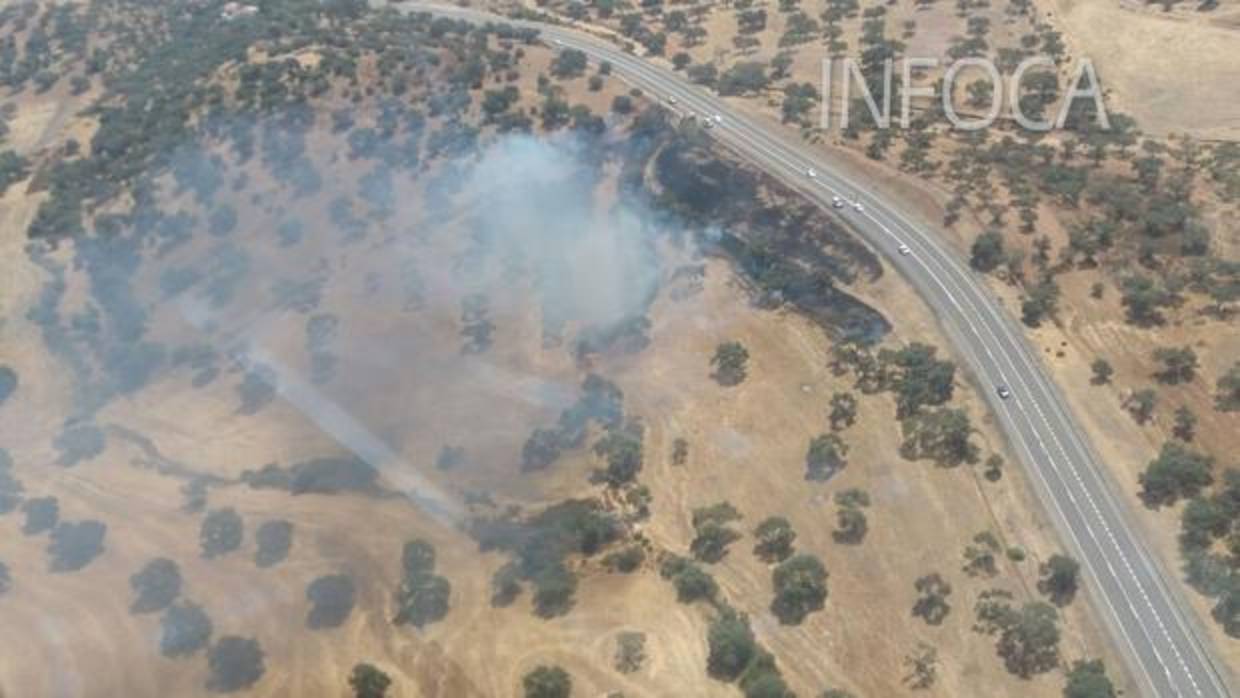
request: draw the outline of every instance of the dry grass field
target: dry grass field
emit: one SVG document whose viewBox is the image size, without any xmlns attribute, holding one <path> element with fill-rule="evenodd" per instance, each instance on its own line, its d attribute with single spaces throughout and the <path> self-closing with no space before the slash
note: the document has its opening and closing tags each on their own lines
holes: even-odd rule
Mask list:
<svg viewBox="0 0 1240 698">
<path fill-rule="evenodd" d="M 24 535 L 19 512 L 0 518 L 1 557 L 13 573 L 13 588 L 0 602 L 0 624 L 25 638 L 0 657 L 0 685 L 9 695 L 195 695 L 205 693 L 206 659 L 159 657 L 159 614 L 131 614 L 129 577 L 153 556 L 176 560 L 185 580 L 182 596 L 203 605 L 216 635 L 255 637 L 265 653 L 266 672 L 249 695 L 339 695 L 354 663 L 369 660 L 395 678 L 395 696 L 517 696 L 521 676 L 535 665 L 554 662 L 569 671 L 579 694 L 732 696 L 737 689 L 706 677 L 706 607 L 681 605 L 650 563 L 633 575 L 610 574 L 586 564 L 572 611 L 550 621 L 536 617 L 525 597 L 506 609 L 490 606 L 490 577 L 506 558 L 481 552 L 455 521 L 436 518 L 405 499 L 345 493 L 292 495 L 236 483 L 245 470 L 347 453 L 320 425 L 322 418 L 280 398 L 251 415 L 238 412 L 236 366 L 197 389 L 184 371 L 163 370 L 145 389 L 111 402 L 94 417 L 108 438 L 103 452 L 70 468 L 58 465 L 54 441 L 74 408 L 71 376 L 49 352 L 26 312 L 37 300 L 48 273 L 28 260 L 22 233 L 40 197 L 15 186 L 4 200 L 3 361 L 21 376 L 19 391 L 1 408 L 3 439 L 28 496 L 56 496 L 63 520 L 95 519 L 108 526 L 103 553 L 81 572 L 49 572 L 46 535 Z M 967 379 L 961 375 L 956 393 L 979 427 L 978 443 L 1010 461 L 1002 481 L 990 483 L 968 465 L 948 470 L 899 456 L 893 402 L 885 395 L 862 397 L 858 423 L 846 432 L 850 466 L 827 484 L 804 479 L 804 453 L 809 438 L 826 429 L 827 398 L 850 384 L 827 369 L 831 342 L 821 329 L 794 313 L 757 309 L 748 288 L 725 261 L 707 257 L 700 290 L 684 294 L 658 293 L 649 309 L 651 344 L 637 355 L 597 357 L 589 367 L 624 390 L 626 412 L 645 424 L 645 466 L 639 478 L 654 496 L 642 533 L 657 550 L 687 553 L 692 509 L 726 499 L 741 511 L 744 536 L 712 571 L 730 603 L 750 614 L 759 640 L 775 654 L 789 683 L 801 696 L 838 686 L 866 696 L 907 694 L 905 657 L 922 641 L 938 649 L 938 681 L 921 695 L 1059 695 L 1059 672 L 1024 681 L 1008 674 L 995 654 L 994 639 L 972 631 L 974 602 L 984 589 L 1005 588 L 1019 600 L 1035 598 L 1038 564 L 1060 549 Z M 256 301 L 278 279 L 322 278 L 320 310 L 341 318 L 335 375 L 322 392 L 396 451 L 379 484 L 398 487 L 412 471 L 460 501 L 485 493 L 499 503 L 533 507 L 601 492 L 587 477 L 597 460 L 586 451 L 570 452 L 541 474 L 520 474 L 517 455 L 526 436 L 570 401 L 584 370 L 565 345 L 543 345 L 532 287 L 518 276 L 493 300 L 494 346 L 483 354 L 461 354 L 459 265 L 479 203 L 466 195 L 458 208 L 427 212 L 421 185 L 398 191 L 399 212 L 359 242 L 342 244 L 329 219 L 327 195 L 296 208 L 310 234 L 291 251 L 274 246 L 270 231 L 287 211 L 257 168 L 244 195 L 230 198 L 244 224 L 236 233 L 257 267 L 208 330 L 174 302 L 152 305 L 152 336 L 170 341 L 201 332 L 208 342 L 243 337 L 303 377 L 313 370 L 303 350 L 304 315 Z M 827 607 L 797 627 L 781 626 L 770 613 L 770 567 L 751 554 L 753 524 L 772 513 L 787 516 L 798 533 L 797 549 L 822 557 L 830 573 Z M 439 572 L 452 582 L 451 611 L 421 631 L 391 624 L 401 544 L 416 537 L 435 543 Z M 926 309 L 900 280 L 887 275 L 850 289 L 893 320 L 892 346 L 917 340 L 945 346 Z M 206 508 L 233 507 L 245 519 L 245 541 L 238 550 L 208 561 L 198 549 L 202 514 L 186 512 L 183 490 L 190 476 L 220 478 L 208 491 Z M 339 628 L 308 629 L 306 585 L 321 574 L 349 574 L 357 585 L 356 606 Z M 1063 612 L 1063 661 L 1103 656 L 1120 684 L 1120 663 L 1108 648 L 1085 593 Z M 835 543 L 833 493 L 852 486 L 870 492 L 870 532 L 861 546 Z M 963 548 L 982 530 L 1025 552 L 1023 562 L 1001 559 L 998 577 L 976 580 L 961 572 Z M 951 615 L 937 628 L 911 616 L 914 579 L 936 570 L 952 583 Z M 255 564 L 254 529 L 271 518 L 291 521 L 295 538 L 288 560 L 266 569 Z M 747 381 L 724 388 L 710 378 L 709 357 L 718 342 L 741 340 L 753 355 Z M 152 293 L 160 272 L 199 258 L 217 241 L 202 232 L 160 261 L 148 262 L 133 282 Z M 638 673 L 621 674 L 611 668 L 617 634 L 628 629 L 646 633 L 648 661 Z M 622 197 L 606 183 L 593 194 L 605 256 L 608 237 L 626 229 L 604 214 Z M 425 304 L 414 312 L 399 312 L 408 257 L 417 261 Z M 84 308 L 90 293 L 83 273 L 68 268 L 62 313 Z M 691 248 L 663 245 L 655 268 L 662 280 L 696 255 Z M 435 456 L 446 443 L 465 446 L 465 464 L 448 471 L 434 468 Z M 341 157 L 330 192 L 361 176 Z M 676 437 L 690 442 L 687 463 L 675 466 L 669 457 Z M 169 210 L 195 208 L 184 193 L 168 201 Z M 50 256 L 64 264 L 75 252 L 68 243 Z M 325 163 L 336 145 L 326 138 L 317 146 Z"/>
<path fill-rule="evenodd" d="M 1070 250 L 1072 229 L 1099 213 L 1091 209 L 1096 182 L 1132 178 L 1137 159 L 1150 153 L 1195 152 L 1197 160 L 1190 166 L 1164 156 L 1164 182 L 1192 181 L 1192 194 L 1186 197 L 1208 237 L 1209 258 L 1234 266 L 1240 258 L 1240 231 L 1235 224 L 1236 204 L 1221 176 L 1202 176 L 1214 155 L 1240 139 L 1240 113 L 1236 97 L 1238 8 L 1234 2 L 1169 4 L 1098 0 L 957 3 L 898 1 L 879 5 L 809 0 L 802 2 L 668 3 L 659 10 L 623 6 L 609 18 L 588 20 L 622 28 L 624 12 L 640 9 L 654 31 L 666 27 L 671 13 L 681 11 L 704 30 L 699 40 L 669 29 L 663 61 L 685 51 L 694 65 L 712 63 L 722 72 L 743 61 L 759 61 L 770 70 L 780 54 L 790 58 L 785 76 L 773 78 L 766 87 L 728 100 L 789 138 L 823 150 L 855 179 L 866 181 L 945 236 L 966 259 L 973 241 L 985 230 L 1001 230 L 1008 250 L 1023 255 L 1023 283 L 992 277 L 989 285 L 1017 317 L 1035 281 L 1048 271 L 1029 263 L 1044 242 L 1059 295 L 1055 318 L 1028 332 L 1134 511 L 1134 519 L 1170 576 L 1181 576 L 1183 560 L 1177 539 L 1182 506 L 1147 509 L 1138 498 L 1138 478 L 1171 435 L 1175 410 L 1186 407 L 1199 419 L 1192 447 L 1213 456 L 1216 476 L 1235 463 L 1237 416 L 1214 409 L 1215 384 L 1240 354 L 1234 316 L 1215 317 L 1202 294 L 1188 294 L 1163 325 L 1142 328 L 1125 321 L 1119 284 L 1132 273 L 1148 273 L 1159 279 L 1176 279 L 1182 272 L 1174 253 L 1139 265 L 1133 255 L 1107 254 L 1097 267 L 1057 263 Z M 1011 181 L 992 175 L 954 224 L 943 223 L 963 177 L 944 177 L 956 165 L 982 165 L 959 156 L 964 138 L 937 124 L 928 154 L 933 170 L 918 171 L 903 160 L 909 141 L 900 130 L 891 151 L 877 156 L 867 151 L 876 134 L 851 138 L 837 130 L 818 131 L 818 102 L 810 109 L 808 123 L 786 123 L 781 114 L 785 87 L 793 82 L 820 86 L 821 58 L 833 54 L 857 57 L 862 52 L 865 22 L 877 20 L 886 39 L 900 41 L 898 56 L 943 56 L 979 26 L 985 43 L 980 53 L 994 57 L 1019 48 L 1036 33 L 1035 50 L 1044 50 L 1050 31 L 1063 43 L 1066 59 L 1058 72 L 1062 89 L 1074 58 L 1089 57 L 1097 69 L 1109 111 L 1133 117 L 1134 139 L 1104 162 L 1083 165 L 1092 181 L 1080 202 L 1044 196 L 1030 209 L 1037 214 L 1031 228 L 1018 231 L 1011 204 L 1019 194 Z M 1154 379 L 1156 349 L 1191 346 L 1201 363 L 1196 379 L 1184 385 L 1163 386 Z M 1200 624 L 1227 666 L 1240 664 L 1240 647 L 1209 615 L 1215 601 L 1185 587 L 1184 596 L 1201 614 Z M 1157 387 L 1159 404 L 1150 423 L 1137 425 L 1124 406 L 1134 391 Z M 1074 135 L 1055 131 L 1036 141 L 1049 157 L 1070 166 L 1082 166 L 1082 158 L 1068 154 Z M 819 23 L 811 41 L 785 42 L 786 29 L 797 12 Z M 1110 386 L 1090 383 L 1090 364 L 1101 357 L 1116 369 Z M 826 14 L 840 7 L 839 47 L 831 48 Z M 573 3 L 551 0 L 538 6 L 561 15 L 572 15 Z M 1022 137 L 1007 124 L 992 129 L 989 142 Z M 763 14 L 757 29 L 742 30 L 742 16 Z M 1017 173 L 1015 185 L 1036 180 L 1036 172 Z M 1004 214 L 1000 222 L 986 209 L 997 200 Z M 1120 226 L 1122 237 L 1140 240 L 1140 234 Z"/>
<path fill-rule="evenodd" d="M 174 350 L 191 343 L 212 348 L 218 373 L 201 381 L 187 365 L 165 363 L 141 389 L 112 398 L 91 420 L 107 438 L 102 452 L 66 468 L 56 441 L 82 409 L 79 381 L 33 319 L 59 268 L 65 285 L 54 305 L 67 325 L 87 328 L 100 305 L 75 243 L 67 240 L 39 263 L 27 251 L 26 229 L 47 194 L 42 184 L 68 138 L 87 145 L 98 124 L 80 112 L 98 92 L 75 95 L 62 85 L 5 99 L 14 109 L 4 146 L 32 159 L 34 172 L 0 199 L 0 361 L 21 376 L 17 392 L 0 406 L 0 438 L 27 497 L 56 497 L 62 521 L 97 520 L 107 526 L 103 553 L 80 572 L 51 572 L 48 534 L 26 535 L 20 510 L 0 517 L 0 555 L 14 581 L 0 600 L 0 627 L 23 639 L 0 652 L 0 696 L 203 695 L 209 672 L 204 651 L 179 660 L 160 657 L 160 613 L 131 613 L 130 576 L 155 556 L 175 560 L 185 581 L 181 596 L 201 605 L 213 621 L 213 636 L 254 637 L 265 652 L 265 672 L 246 696 L 343 695 L 353 665 L 370 661 L 394 678 L 393 695 L 411 697 L 518 696 L 522 675 L 541 663 L 563 666 L 579 696 L 733 696 L 739 689 L 706 676 L 708 604 L 681 604 L 651 558 L 634 574 L 607 573 L 596 559 L 569 561 L 581 580 L 569 613 L 547 620 L 533 614 L 528 591 L 509 607 L 492 606 L 491 578 L 509 556 L 483 551 L 466 531 L 469 513 L 533 512 L 565 499 L 595 497 L 617 508 L 616 495 L 590 479 L 602 461 L 586 447 L 566 452 L 544 471 L 521 472 L 522 443 L 572 403 L 586 374 L 601 375 L 623 390 L 625 412 L 645 429 L 641 482 L 652 494 L 649 517 L 631 526 L 652 552 L 688 554 L 694 509 L 727 500 L 741 512 L 740 538 L 710 571 L 728 603 L 749 614 L 759 642 L 774 654 L 787 683 L 803 698 L 836 687 L 864 696 L 1059 696 L 1064 678 L 1058 670 L 1024 681 L 1005 671 L 993 638 L 974 631 L 974 606 L 986 590 L 1003 589 L 1019 602 L 1038 599 L 1039 565 L 1062 547 L 966 373 L 957 371 L 955 405 L 968 411 L 982 455 L 1001 454 L 1007 463 L 998 483 L 984 479 L 980 465 L 943 468 L 902 458 L 895 404 L 890 394 L 859 395 L 858 423 L 842 432 L 850 465 L 827 483 L 805 479 L 806 445 L 827 430 L 830 395 L 852 389 L 853 378 L 829 370 L 833 337 L 801 314 L 758 307 L 755 290 L 727 259 L 701 253 L 678 226 L 627 199 L 613 165 L 593 187 L 577 187 L 572 160 L 484 128 L 490 169 L 437 161 L 412 180 L 397 176 L 386 215 L 335 200 L 364 192 L 372 168 L 323 125 L 310 131 L 306 144 L 325 179 L 322 192 L 296 199 L 262 165 L 237 163 L 221 143 L 205 149 L 228 164 L 216 202 L 236 211 L 237 230 L 213 235 L 203 225 L 212 212 L 162 178 L 161 209 L 198 216 L 189 242 L 147 251 L 130 281 L 148 307 L 148 336 Z M 1123 323 L 1118 293 L 1090 296 L 1097 272 L 1061 273 L 1060 317 L 1030 334 L 1126 494 L 1170 430 L 1172 410 L 1185 404 L 1200 417 L 1196 444 L 1214 454 L 1234 452 L 1236 417 L 1211 411 L 1213 382 L 1240 353 L 1240 337 L 1186 307 L 1165 327 L 1142 330 Z M 1151 133 L 1188 132 L 1202 138 L 1235 138 L 1234 98 L 1226 96 L 1236 13 L 1227 5 L 1210 15 L 1097 2 L 1064 2 L 1036 9 L 1064 38 L 1070 53 L 1093 56 L 1112 100 Z M 796 549 L 820 557 L 830 574 L 827 606 L 797 626 L 782 626 L 771 611 L 771 567 L 753 555 L 753 526 L 771 514 L 786 516 L 797 533 Z M 246 471 L 379 450 L 379 479 L 367 493 L 297 494 L 245 485 Z M 432 542 L 452 592 L 447 617 L 420 629 L 393 625 L 403 543 L 418 537 Z M 808 147 L 836 146 L 841 163 L 937 225 L 950 194 L 944 184 L 865 158 L 861 141 L 803 131 Z M 952 355 L 928 308 L 891 272 L 846 287 L 893 324 L 886 348 L 924 341 Z M 787 19 L 772 1 L 756 47 L 738 48 L 733 7 L 705 4 L 703 43 L 686 47 L 672 34 L 666 56 L 686 48 L 695 61 L 771 60 Z M 907 42 L 907 53 L 943 53 L 967 26 L 950 3 L 887 3 L 886 32 Z M 1117 688 L 1135 692 L 1086 592 L 1061 611 L 1060 664 L 1102 657 Z M 1137 427 L 1122 406 L 1127 393 L 1149 384 L 1154 347 L 1191 344 L 1202 359 L 1197 382 L 1164 389 L 1152 424 Z M 574 356 L 573 338 L 593 320 L 621 317 L 638 306 L 650 321 L 643 350 Z M 222 274 L 232 249 L 245 252 L 247 271 L 220 303 L 164 299 L 165 274 Z M 347 574 L 356 586 L 356 603 L 339 627 L 310 629 L 307 584 L 327 574 Z M 206 560 L 198 543 L 203 511 L 232 506 L 246 522 L 240 549 Z M 869 492 L 869 532 L 860 546 L 835 542 L 836 494 L 851 487 Z M 537 118 L 550 52 L 527 46 L 512 83 L 521 93 L 512 110 Z M 951 582 L 951 614 L 937 627 L 912 616 L 915 579 L 933 571 Z M 1012 551 L 993 578 L 966 575 L 962 551 L 986 530 Z M 1178 569 L 1176 509 L 1135 514 L 1168 569 Z M 741 341 L 751 355 L 746 381 L 724 388 L 711 377 L 710 356 L 725 341 Z M 257 566 L 255 530 L 276 518 L 293 524 L 293 549 L 279 565 Z M 970 11 L 989 20 L 993 46 L 1015 46 L 1029 22 L 998 3 Z M 259 354 L 279 366 L 273 400 L 243 408 L 247 369 Z M 595 91 L 581 78 L 563 83 L 568 100 L 603 115 L 627 87 L 616 79 Z M 494 330 L 484 351 L 463 351 L 470 297 L 480 296 Z M 645 632 L 647 659 L 633 674 L 612 668 L 618 635 Z M 906 659 L 923 643 L 938 650 L 937 681 L 914 692 Z M 332 316 L 328 378 L 308 350 L 311 316 Z M 816 82 L 822 41 L 792 48 L 791 78 Z M 1216 249 L 1233 260 L 1240 244 L 1222 206 L 1209 208 Z M 774 89 L 733 102 L 773 124 L 780 121 L 780 94 Z M 1041 202 L 1039 232 L 1061 249 L 1069 235 L 1053 201 Z M 1226 661 L 1240 662 L 1240 648 L 1207 619 L 1211 601 L 1188 592 Z M 963 255 L 984 224 L 967 215 L 950 233 Z M 1089 384 L 1089 364 L 1102 355 L 1117 369 L 1111 387 Z M 378 84 L 384 69 L 369 55 L 357 66 L 362 86 Z M 526 197 L 542 172 L 563 197 Z M 551 250 L 565 253 L 571 273 L 537 264 Z M 995 280 L 994 290 L 1019 313 L 1020 290 Z M 684 288 L 676 271 L 701 264 L 701 283 Z M 841 25 L 853 51 L 863 19 L 849 16 Z M 448 445 L 464 449 L 453 468 L 436 467 Z M 280 240 L 290 218 L 302 223 L 299 241 Z M 216 78 L 235 87 L 241 65 L 231 65 Z M 686 462 L 672 462 L 677 439 L 689 443 Z M 956 145 L 939 138 L 932 156 L 944 158 Z M 1189 92 L 1172 82 L 1178 72 L 1195 76 Z M 808 0 L 800 8 L 816 17 L 828 3 Z M 420 497 L 436 499 L 451 515 L 429 511 Z M 372 127 L 379 116 L 362 108 L 357 123 Z M 356 233 L 342 207 L 367 220 Z M 318 54 L 304 49 L 294 60 L 317 65 Z M 624 140 L 614 114 L 607 142 Z M 484 119 L 474 104 L 461 121 Z M 355 104 L 341 95 L 331 112 Z"/>
<path fill-rule="evenodd" d="M 1085 0 L 1059 0 L 1043 4 L 1049 20 L 1065 34 L 1078 55 L 1087 55 L 1095 62 L 1112 106 L 1135 117 L 1143 130 L 1153 135 L 1187 134 L 1202 140 L 1240 140 L 1240 114 L 1233 86 L 1240 64 L 1234 48 L 1240 39 L 1240 7 L 1225 2 L 1212 12 L 1195 12 L 1193 3 L 1178 4 L 1176 12 L 1164 12 L 1159 5 L 1130 2 L 1104 2 Z"/>
</svg>

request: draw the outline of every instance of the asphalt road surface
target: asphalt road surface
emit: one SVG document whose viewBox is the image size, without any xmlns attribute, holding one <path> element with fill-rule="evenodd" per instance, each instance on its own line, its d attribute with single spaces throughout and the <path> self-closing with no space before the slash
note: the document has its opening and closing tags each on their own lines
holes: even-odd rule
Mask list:
<svg viewBox="0 0 1240 698">
<path fill-rule="evenodd" d="M 834 215 L 842 216 L 857 232 L 889 258 L 934 311 L 984 391 L 1056 525 L 1085 570 L 1085 578 L 1144 693 L 1153 696 L 1214 697 L 1228 695 L 1228 688 L 1184 603 L 1146 549 L 1131 529 L 1116 488 L 1017 323 L 1001 306 L 980 277 L 926 225 L 913 223 L 894 206 L 838 172 L 826 155 L 803 144 L 785 141 L 780 133 L 732 110 L 725 102 L 671 70 L 629 54 L 600 39 L 554 25 L 515 21 L 470 9 L 405 2 L 398 7 L 479 22 L 492 21 L 537 28 L 550 47 L 579 49 L 595 61 L 609 61 L 615 74 L 681 114 L 712 122 L 711 135 L 742 157 L 794 186 Z M 835 195 L 847 202 L 843 208 L 831 208 Z M 1000 385 L 1011 391 L 1007 399 L 999 396 Z"/>
</svg>

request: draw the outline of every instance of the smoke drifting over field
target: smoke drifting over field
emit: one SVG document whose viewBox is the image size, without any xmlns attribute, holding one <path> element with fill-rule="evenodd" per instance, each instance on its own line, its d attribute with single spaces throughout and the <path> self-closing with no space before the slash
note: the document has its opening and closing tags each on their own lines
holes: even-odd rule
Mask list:
<svg viewBox="0 0 1240 698">
<path fill-rule="evenodd" d="M 440 518 L 457 519 L 460 505 L 416 473 L 428 465 L 422 445 L 418 464 L 408 462 L 401 424 L 420 429 L 429 419 L 442 429 L 445 415 L 427 413 L 457 404 L 482 443 L 493 424 L 509 446 L 520 443 L 510 411 L 515 402 L 552 415 L 576 399 L 578 377 L 550 381 L 496 356 L 509 353 L 495 342 L 526 334 L 532 321 L 545 351 L 570 356 L 583 332 L 594 336 L 643 316 L 661 280 L 654 217 L 643 204 L 604 186 L 606 161 L 597 142 L 517 136 L 501 139 L 477 155 L 412 176 L 403 168 L 352 161 L 318 167 L 320 186 L 313 196 L 298 196 L 279 186 L 264 189 L 252 163 L 237 163 L 219 146 L 178 153 L 172 160 L 174 177 L 160 177 L 129 215 L 99 218 L 93 235 L 61 251 L 33 253 L 51 278 L 28 317 L 42 328 L 45 341 L 73 374 L 76 396 L 72 425 L 125 421 L 124 399 L 155 385 L 160 394 L 204 390 L 215 400 L 235 400 L 238 414 L 254 415 L 281 398 L 347 450 L 383 473 L 383 483 L 431 506 Z M 77 269 L 85 271 L 88 295 L 73 294 Z M 92 452 L 65 455 L 73 463 L 98 453 Z M 394 420 L 393 404 L 406 410 Z"/>
<path fill-rule="evenodd" d="M 607 209 L 596 199 L 597 170 L 575 143 L 552 143 L 525 136 L 504 140 L 488 151 L 469 175 L 464 194 L 477 206 L 490 255 L 505 264 L 523 262 L 539 283 L 544 317 L 583 326 L 606 326 L 643 313 L 658 283 L 659 269 L 652 248 L 651 235 L 655 229 L 648 211 L 634 201 L 622 200 Z M 486 279 L 482 293 L 502 292 L 503 288 L 490 283 Z"/>
</svg>

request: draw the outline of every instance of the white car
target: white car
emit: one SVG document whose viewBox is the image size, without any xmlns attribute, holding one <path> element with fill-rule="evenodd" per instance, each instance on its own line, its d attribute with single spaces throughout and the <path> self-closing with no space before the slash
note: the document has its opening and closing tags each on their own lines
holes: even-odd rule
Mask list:
<svg viewBox="0 0 1240 698">
<path fill-rule="evenodd" d="M 558 39 L 554 39 L 553 42 L 556 46 L 562 46 L 564 45 L 562 40 Z"/>
<path fill-rule="evenodd" d="M 864 209 L 862 203 L 859 201 L 855 201 L 852 205 L 853 209 L 858 212 L 862 212 Z"/>
<path fill-rule="evenodd" d="M 817 178 L 817 172 L 812 168 L 806 169 L 806 176 L 811 179 Z"/>
<path fill-rule="evenodd" d="M 712 117 L 714 122 L 718 124 L 721 124 L 723 120 L 721 115 L 716 113 Z"/>
<path fill-rule="evenodd" d="M 905 244 L 901 243 L 898 247 L 898 250 L 901 255 L 908 255 L 911 253 L 911 249 Z"/>
<path fill-rule="evenodd" d="M 833 196 L 831 204 L 834 209 L 842 209 L 845 204 L 844 200 L 839 196 Z"/>
<path fill-rule="evenodd" d="M 674 96 L 669 96 L 667 102 L 672 105 L 676 105 L 678 102 L 677 98 Z"/>
</svg>

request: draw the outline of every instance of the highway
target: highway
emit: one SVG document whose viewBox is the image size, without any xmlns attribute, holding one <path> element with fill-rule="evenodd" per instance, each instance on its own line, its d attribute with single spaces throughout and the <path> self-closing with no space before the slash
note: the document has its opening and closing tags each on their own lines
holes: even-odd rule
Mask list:
<svg viewBox="0 0 1240 698">
<path fill-rule="evenodd" d="M 672 70 L 626 53 L 608 42 L 556 25 L 511 20 L 471 9 L 404 2 L 398 7 L 479 22 L 499 22 L 538 29 L 552 48 L 570 47 L 583 51 L 594 61 L 609 61 L 614 74 L 675 109 L 714 121 L 711 136 L 746 160 L 795 187 L 832 214 L 843 216 L 854 230 L 888 258 L 930 306 L 986 396 L 1070 552 L 1082 563 L 1085 582 L 1143 693 L 1159 697 L 1219 697 L 1230 693 L 1192 614 L 1159 565 L 1132 530 L 1120 489 L 1097 456 L 1018 324 L 961 257 L 928 226 L 914 223 L 893 202 L 884 200 L 839 172 L 823 149 L 785 140 L 778 127 L 767 127 L 729 107 L 725 102 Z M 850 205 L 833 212 L 831 197 L 842 196 Z M 998 396 L 999 385 L 1011 389 L 1007 399 Z"/>
</svg>

